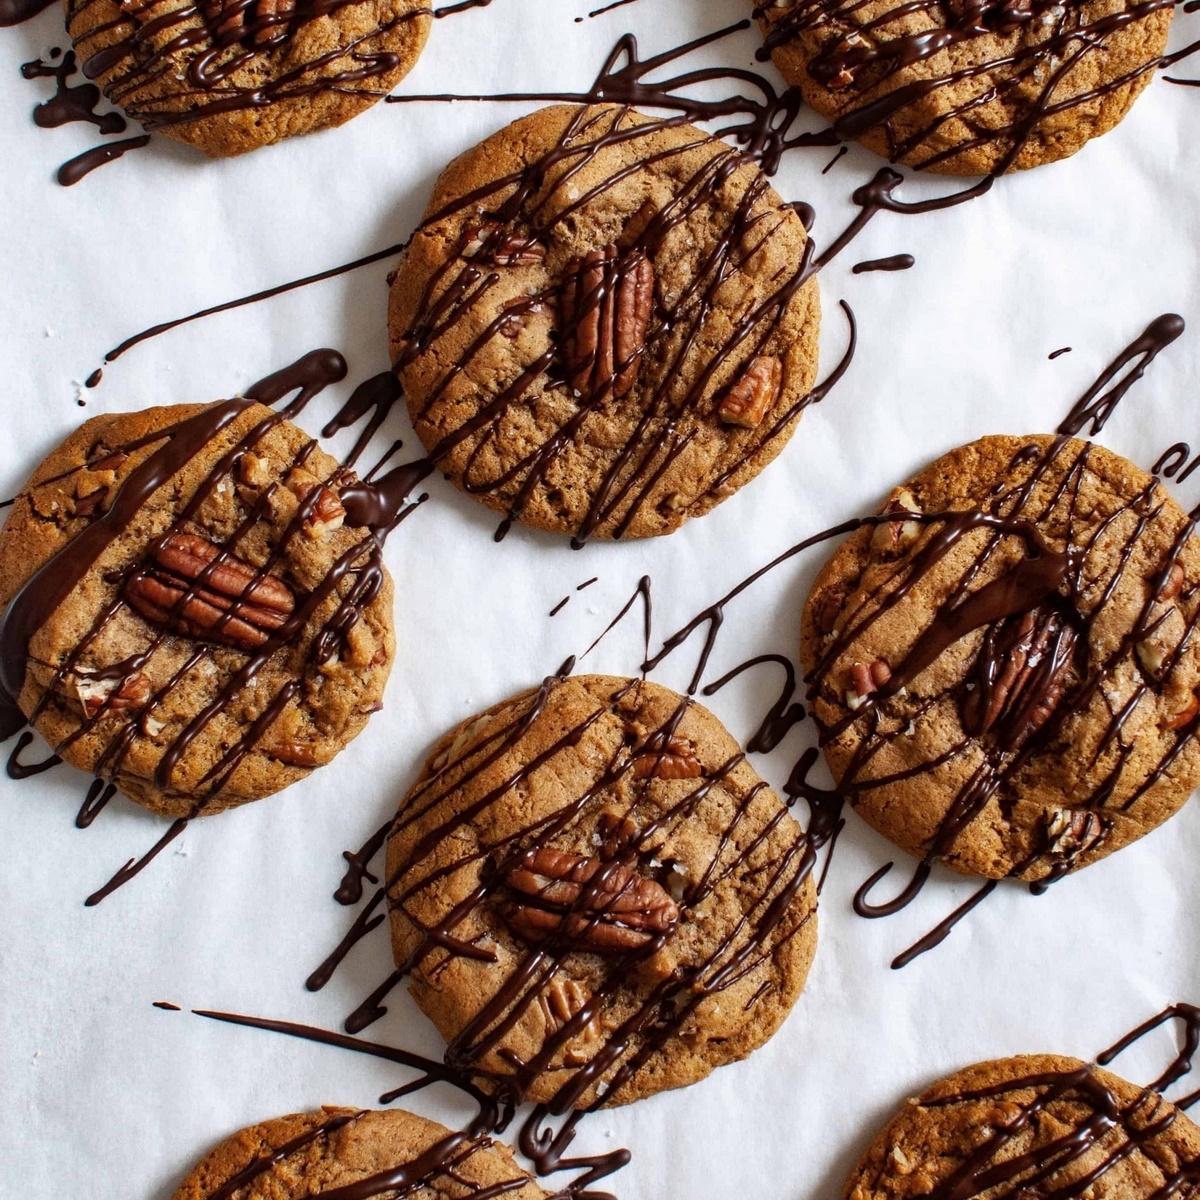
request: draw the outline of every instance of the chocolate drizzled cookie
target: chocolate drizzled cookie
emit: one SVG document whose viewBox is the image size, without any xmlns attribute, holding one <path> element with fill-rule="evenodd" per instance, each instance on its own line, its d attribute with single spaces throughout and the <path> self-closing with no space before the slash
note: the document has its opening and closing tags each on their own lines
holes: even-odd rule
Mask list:
<svg viewBox="0 0 1200 1200">
<path fill-rule="evenodd" d="M 800 828 L 714 716 L 688 699 L 645 681 L 589 676 L 554 679 L 465 722 L 442 738 L 393 822 L 386 855 L 395 960 L 411 978 L 411 993 L 448 1041 L 447 1062 L 506 1094 L 547 1104 L 555 1112 L 621 1103 L 691 1082 L 761 1046 L 781 1024 L 803 987 L 816 942 L 813 854 Z"/>
<path fill-rule="evenodd" d="M 194 1168 L 173 1195 L 173 1200 L 307 1200 L 319 1196 L 329 1200 L 364 1200 L 404 1196 L 410 1200 L 437 1200 L 506 1197 L 510 1200 L 541 1200 L 548 1195 L 516 1163 L 509 1148 L 482 1133 L 456 1131 L 402 1110 L 367 1111 L 325 1106 L 322 1110 L 272 1119 L 240 1131 L 222 1142 Z"/>
<path fill-rule="evenodd" d="M 1120 122 L 1152 76 L 1166 47 L 1175 0 L 917 0 L 767 0 L 755 8 L 770 56 L 787 80 L 799 86 L 807 103 L 834 122 L 834 130 L 893 160 L 940 174 L 979 175 L 1033 167 L 1067 157 Z"/>
<path fill-rule="evenodd" d="M 344 123 L 382 97 L 412 68 L 424 45 L 433 16 L 430 6 L 417 0 L 67 0 L 67 23 L 84 75 L 100 84 L 107 98 L 145 126 L 219 157 L 236 155 L 294 135 Z"/>
<path fill-rule="evenodd" d="M 1177 812 L 1199 781 L 1200 647 L 1194 634 L 1200 615 L 1200 548 L 1192 522 L 1156 479 L 1101 446 L 1062 436 L 987 437 L 947 454 L 893 493 L 883 513 L 891 519 L 854 533 L 822 570 L 805 606 L 801 652 L 824 753 L 841 791 L 872 826 L 922 861 L 916 885 L 936 859 L 965 874 L 1046 882 L 1087 865 L 1139 838 Z"/>
<path fill-rule="evenodd" d="M 808 402 L 816 371 L 818 299 L 804 223 L 771 189 L 749 150 L 741 150 L 674 118 L 649 119 L 624 106 L 598 105 L 544 109 L 511 125 L 456 161 L 441 177 L 424 218 L 393 279 L 389 312 L 391 351 L 415 427 L 435 464 L 463 490 L 514 520 L 577 538 L 666 534 L 730 496 L 780 452 Z"/>
<path fill-rule="evenodd" d="M 1200 1128 L 1155 1090 L 1134 1085 L 1094 1065 L 1056 1055 L 1029 1055 L 978 1064 L 949 1076 L 908 1102 L 876 1138 L 846 1183 L 844 1200 L 1001 1200 L 1067 1200 L 1084 1196 L 1100 1200 L 1186 1200 L 1200 1194 Z"/>
<path fill-rule="evenodd" d="M 62 759 L 111 782 L 147 808 L 179 818 L 208 814 L 273 793 L 327 762 L 361 730 L 381 699 L 394 651 L 390 579 L 381 563 L 381 539 L 354 510 L 358 481 L 285 417 L 248 398 L 98 417 L 87 422 L 46 459 L 19 496 L 0 536 L 0 590 L 3 685 L 14 707 L 4 714 L 10 731 L 26 716 Z"/>
</svg>

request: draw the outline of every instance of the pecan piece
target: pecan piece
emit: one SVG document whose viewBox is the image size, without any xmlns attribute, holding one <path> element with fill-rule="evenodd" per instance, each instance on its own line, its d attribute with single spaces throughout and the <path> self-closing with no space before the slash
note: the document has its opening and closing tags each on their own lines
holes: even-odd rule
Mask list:
<svg viewBox="0 0 1200 1200">
<path fill-rule="evenodd" d="M 534 265 L 545 260 L 546 247 L 531 234 L 524 235 L 511 231 L 503 231 L 499 222 L 486 218 L 481 224 L 469 226 L 465 232 L 462 252 L 465 257 L 475 258 L 486 249 L 480 260 L 503 266 Z"/>
<path fill-rule="evenodd" d="M 667 736 L 660 731 L 647 739 L 638 749 L 631 768 L 633 777 L 639 779 L 653 777 L 665 779 L 680 779 L 697 778 L 703 774 L 703 768 L 693 751 L 691 744 L 685 739 L 674 736 Z"/>
<path fill-rule="evenodd" d="M 131 607 L 147 620 L 196 639 L 251 650 L 265 643 L 273 632 L 285 625 L 295 606 L 295 597 L 285 583 L 271 575 L 261 576 L 253 566 L 198 535 L 175 533 L 168 535 L 155 550 L 152 563 L 139 568 L 125 584 L 124 595 Z"/>
<path fill-rule="evenodd" d="M 1107 825 L 1096 813 L 1086 810 L 1058 809 L 1047 821 L 1046 835 L 1047 841 L 1047 853 L 1068 862 L 1095 847 L 1109 831 Z"/>
<path fill-rule="evenodd" d="M 1195 693 L 1191 693 L 1182 708 L 1165 719 L 1161 724 L 1164 729 L 1174 731 L 1184 728 L 1193 722 L 1200 710 L 1200 700 Z"/>
<path fill-rule="evenodd" d="M 649 259 L 638 250 L 621 258 L 613 243 L 570 261 L 559 301 L 559 313 L 564 339 L 564 356 L 572 388 L 589 400 L 602 396 L 622 397 L 632 389 L 639 373 L 653 301 L 654 269 Z"/>
<path fill-rule="evenodd" d="M 1042 606 L 1022 615 L 1001 621 L 987 631 L 975 665 L 977 685 L 963 704 L 964 727 L 976 736 L 991 732 L 1005 750 L 1017 750 L 1049 721 L 1066 691 L 1078 641 L 1076 632 L 1055 609 Z"/>
<path fill-rule="evenodd" d="M 225 47 L 240 41 L 257 49 L 274 49 L 288 38 L 295 13 L 295 0 L 203 0 L 201 10 L 213 40 L 218 46 Z"/>
<path fill-rule="evenodd" d="M 1158 593 L 1157 599 L 1161 601 L 1168 601 L 1176 597 L 1182 590 L 1185 576 L 1183 567 L 1176 561 L 1170 565 L 1163 583 Z"/>
<path fill-rule="evenodd" d="M 753 359 L 744 372 L 727 391 L 717 408 L 717 415 L 722 422 L 749 428 L 756 427 L 779 399 L 782 382 L 782 363 L 775 356 L 761 356 Z"/>
<path fill-rule="evenodd" d="M 892 553 L 902 551 L 914 542 L 920 534 L 920 522 L 907 519 L 898 519 L 876 524 L 872 537 L 872 546 L 877 552 Z M 884 514 L 917 513 L 921 511 L 914 496 L 906 487 L 897 491 L 885 506 Z"/>
<path fill-rule="evenodd" d="M 544 1042 L 555 1036 L 592 1000 L 592 995 L 586 987 L 573 979 L 555 976 L 544 990 L 538 993 L 537 1002 L 544 1029 Z M 563 1049 L 563 1060 L 566 1066 L 577 1066 L 589 1061 L 590 1051 L 601 1040 L 602 1032 L 598 1016 L 593 1014 L 581 1030 L 571 1037 Z"/>
<path fill-rule="evenodd" d="M 153 690 L 149 680 L 142 672 L 135 672 L 118 678 L 108 678 L 82 675 L 76 678 L 75 689 L 86 719 L 90 720 L 103 710 L 110 713 L 143 707 L 150 699 Z"/>
<path fill-rule="evenodd" d="M 309 742 L 291 741 L 285 741 L 268 747 L 264 747 L 263 752 L 266 756 L 289 765 L 305 768 L 311 768 L 320 765 L 320 761 L 317 756 L 315 744 Z"/>
<path fill-rule="evenodd" d="M 660 885 L 625 866 L 543 847 L 528 853 L 505 875 L 507 885 L 521 897 L 503 912 L 514 933 L 531 942 L 564 941 L 572 949 L 596 953 L 622 953 L 638 949 L 671 930 L 680 916 L 677 905 Z"/>
<path fill-rule="evenodd" d="M 846 704 L 853 710 L 858 709 L 866 698 L 888 682 L 892 675 L 887 663 L 881 659 L 876 659 L 869 663 L 854 663 L 850 669 L 850 687 L 846 692 Z"/>
</svg>

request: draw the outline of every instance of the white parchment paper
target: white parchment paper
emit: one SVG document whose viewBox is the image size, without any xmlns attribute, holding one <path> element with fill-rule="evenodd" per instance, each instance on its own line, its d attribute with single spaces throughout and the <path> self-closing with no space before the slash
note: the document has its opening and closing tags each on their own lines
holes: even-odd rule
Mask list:
<svg viewBox="0 0 1200 1200">
<path fill-rule="evenodd" d="M 429 502 L 389 544 L 400 648 L 385 710 L 335 763 L 278 797 L 189 827 L 146 872 L 95 909 L 81 901 L 162 833 L 164 822 L 118 798 L 87 833 L 72 824 L 88 780 L 67 768 L 0 790 L 0 1196 L 7 1200 L 166 1200 L 191 1162 L 238 1126 L 324 1102 L 366 1106 L 404 1077 L 380 1061 L 190 1016 L 189 1007 L 221 1008 L 335 1027 L 391 968 L 382 930 L 359 945 L 323 993 L 306 993 L 302 981 L 344 932 L 351 915 L 332 901 L 344 849 L 356 846 L 394 809 L 433 740 L 450 724 L 538 680 L 593 641 L 647 572 L 653 577 L 655 644 L 788 544 L 877 505 L 893 484 L 943 451 L 988 432 L 1050 431 L 1101 369 L 1161 311 L 1179 311 L 1193 327 L 1157 361 L 1111 421 L 1101 440 L 1147 467 L 1176 439 L 1200 444 L 1200 176 L 1191 154 L 1200 94 L 1157 79 L 1122 126 L 1065 163 L 1007 180 L 970 205 L 918 218 L 881 214 L 822 276 L 825 367 L 845 348 L 844 297 L 860 318 L 860 349 L 845 379 L 764 475 L 713 513 L 666 540 L 572 550 L 559 540 L 518 529 L 497 546 L 494 517 L 434 478 Z M 380 105 L 345 127 L 219 163 L 162 140 L 66 190 L 52 181 L 57 164 L 99 140 L 90 126 L 36 130 L 28 114 L 51 86 L 20 79 L 19 64 L 64 41 L 59 14 L 0 33 L 0 492 L 10 496 L 45 452 L 89 414 L 227 396 L 321 344 L 344 351 L 352 372 L 303 418 L 315 432 L 358 381 L 386 367 L 385 263 L 184 328 L 132 350 L 77 407 L 78 386 L 112 345 L 145 326 L 353 259 L 407 237 L 445 163 L 534 104 Z M 851 814 L 821 903 L 819 952 L 808 988 L 781 1032 L 758 1054 L 696 1086 L 587 1119 L 576 1144 L 581 1153 L 629 1145 L 634 1161 L 610 1183 L 623 1200 L 832 1197 L 879 1124 L 907 1094 L 968 1061 L 1046 1049 L 1088 1057 L 1173 999 L 1199 1000 L 1200 814 L 1194 801 L 1154 835 L 1037 898 L 1004 886 L 936 951 L 897 973 L 889 960 L 970 894 L 972 883 L 938 872 L 916 904 L 890 920 L 863 922 L 849 908 L 855 887 L 895 852 Z M 584 91 L 620 33 L 633 29 L 649 55 L 745 16 L 749 0 L 643 0 L 590 20 L 584 0 L 501 0 L 439 23 L 402 92 Z M 730 606 L 708 679 L 757 652 L 795 653 L 800 606 L 824 550 L 792 560 Z M 856 146 L 823 176 L 829 149 L 789 152 L 776 180 L 784 197 L 816 205 L 816 238 L 826 245 L 854 213 L 849 194 L 881 164 Z M 731 684 L 711 704 L 737 736 L 747 738 L 777 686 L 769 671 Z M 366 1036 L 436 1055 L 442 1043 L 416 1008 L 399 992 Z M 641 660 L 639 621 L 627 620 L 583 665 L 628 674 Z M 747 30 L 695 58 L 750 68 L 760 40 Z M 812 734 L 802 729 L 757 765 L 778 785 Z M 851 276 L 852 263 L 902 251 L 917 258 L 910 272 Z M 466 1114 L 458 1099 L 433 1090 L 413 1101 L 418 1111 L 456 1123 Z M 1124 1065 L 1128 1076 L 1147 1080 L 1172 1043 L 1165 1033 Z M 698 641 L 671 657 L 654 678 L 681 688 L 694 668 Z M 903 185 L 909 199 L 946 191 L 946 181 L 914 179 Z M 413 435 L 398 411 L 378 440 Z M 1200 473 L 1180 489 L 1185 507 L 1200 501 Z M 1180 16 L 1176 34 L 1196 36 L 1200 18 Z"/>
</svg>

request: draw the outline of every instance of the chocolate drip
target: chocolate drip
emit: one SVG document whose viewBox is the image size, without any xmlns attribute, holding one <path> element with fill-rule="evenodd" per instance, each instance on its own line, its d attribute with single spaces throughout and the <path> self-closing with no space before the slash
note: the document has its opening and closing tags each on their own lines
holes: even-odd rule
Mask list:
<svg viewBox="0 0 1200 1200">
<path fill-rule="evenodd" d="M 915 258 L 910 254 L 905 253 L 879 259 L 863 261 L 854 265 L 852 269 L 853 274 L 858 274 L 881 271 L 886 272 L 894 272 L 907 270 L 915 265 Z"/>
<path fill-rule="evenodd" d="M 399 243 L 345 264 L 197 311 L 186 316 L 152 326 L 122 341 L 104 356 L 104 363 L 111 363 L 142 342 L 206 317 L 249 305 L 338 276 L 399 254 L 408 243 Z"/>
<path fill-rule="evenodd" d="M 1053 351 L 1048 355 L 1048 359 L 1052 361 L 1072 351 L 1072 347 L 1064 346 Z"/>
<path fill-rule="evenodd" d="M 65 187 L 73 186 L 97 168 L 122 157 L 129 151 L 144 147 L 149 144 L 150 139 L 148 135 L 141 135 L 105 145 L 95 147 L 69 160 L 61 166 L 56 176 L 58 182 Z"/>
<path fill-rule="evenodd" d="M 6 771 L 10 779 L 22 780 L 36 776 L 58 765 L 63 760 L 54 754 L 37 763 L 27 764 L 19 761 L 20 756 L 33 740 L 33 733 L 26 731 L 20 737 L 10 753 L 6 766 Z"/>
<path fill-rule="evenodd" d="M 749 751 L 766 753 L 776 748 L 784 739 L 793 727 L 799 724 L 807 714 L 802 704 L 791 702 L 796 690 L 796 673 L 792 662 L 784 656 L 776 654 L 761 654 L 733 668 L 724 675 L 703 689 L 702 694 L 706 696 L 713 695 L 732 680 L 751 668 L 768 663 L 779 665 L 785 670 L 785 681 L 779 697 L 770 707 L 757 730 L 746 744 Z"/>
<path fill-rule="evenodd" d="M 32 18 L 49 7 L 53 0 L 0 0 L 0 27 L 9 27 L 14 26 Z"/>
<path fill-rule="evenodd" d="M 1148 366 L 1160 353 L 1183 333 L 1185 326 L 1183 318 L 1171 312 L 1157 318 L 1108 366 L 1095 383 L 1076 404 L 1056 432 L 1070 436 L 1078 435 L 1090 421 L 1090 436 L 1098 435 L 1122 398 L 1135 383 L 1142 378 Z M 1132 363 L 1132 368 L 1118 381 L 1118 374 Z"/>
<path fill-rule="evenodd" d="M 94 907 L 138 874 L 156 858 L 161 851 L 181 834 L 189 823 L 188 819 L 180 818 L 175 820 L 158 841 L 139 859 L 131 859 L 101 888 L 89 896 L 84 902 L 86 907 Z"/>
<path fill-rule="evenodd" d="M 333 897 L 340 905 L 354 905 L 360 901 L 363 893 L 362 882 L 364 878 L 373 884 L 378 883 L 378 878 L 367 869 L 369 864 L 381 850 L 393 824 L 390 817 L 371 835 L 358 851 L 343 851 L 343 857 L 348 865 L 341 882 Z"/>
<path fill-rule="evenodd" d="M 116 786 L 101 779 L 96 779 L 90 784 L 83 803 L 75 819 L 76 828 L 86 829 L 94 822 L 116 793 Z"/>
<path fill-rule="evenodd" d="M 76 58 L 73 51 L 69 51 L 56 62 L 37 60 L 23 64 L 20 70 L 24 79 L 53 78 L 56 85 L 55 96 L 34 108 L 34 121 L 40 128 L 56 128 L 71 122 L 86 122 L 96 125 L 102 134 L 113 134 L 121 132 L 126 128 L 126 121 L 116 112 L 97 114 L 95 109 L 100 100 L 100 90 L 91 83 L 69 86 L 67 82 L 76 71 Z"/>
<path fill-rule="evenodd" d="M 152 1006 L 160 1010 L 177 1012 L 182 1011 L 179 1006 L 171 1002 L 161 1001 L 153 1002 Z"/>
</svg>

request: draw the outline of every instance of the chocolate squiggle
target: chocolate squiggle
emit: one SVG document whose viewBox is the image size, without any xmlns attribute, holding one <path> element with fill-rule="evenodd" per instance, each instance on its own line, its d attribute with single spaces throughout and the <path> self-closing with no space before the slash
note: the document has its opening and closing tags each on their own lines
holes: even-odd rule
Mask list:
<svg viewBox="0 0 1200 1200">
<path fill-rule="evenodd" d="M 0 619 L 0 682 L 7 700 L 0 714 L 4 736 L 12 736 L 27 720 L 14 701 L 23 686 L 31 638 L 116 538 L 137 518 L 147 500 L 255 403 L 274 405 L 295 392 L 287 407 L 254 424 L 203 480 L 171 529 L 180 527 L 230 474 L 242 457 L 283 420 L 296 417 L 317 394 L 346 375 L 346 361 L 333 350 L 315 351 L 248 389 L 247 398 L 222 402 L 133 443 L 99 448 L 97 455 L 112 462 L 150 444 L 157 447 L 118 487 L 108 503 L 23 585 Z M 166 793 L 183 755 L 210 724 L 254 684 L 263 666 L 282 648 L 297 644 L 320 604 L 336 593 L 339 599 L 309 642 L 310 667 L 327 657 L 346 637 L 382 583 L 381 551 L 389 534 L 420 503 L 386 488 L 388 478 L 358 482 L 342 471 L 337 478 L 348 525 L 362 530 L 360 539 L 334 562 L 326 577 L 310 590 L 286 621 L 253 651 L 220 694 L 187 724 L 162 753 L 154 783 Z M 189 807 L 145 857 L 130 862 L 87 902 L 97 903 L 143 868 L 196 816 L 207 812 L 238 765 L 260 740 L 300 686 L 291 680 L 273 695 L 241 739 L 229 747 L 206 775 L 197 794 L 188 794 Z M 112 793 L 101 781 L 119 781 L 122 765 L 143 723 L 185 674 L 211 651 L 199 641 L 184 667 L 159 690 L 125 705 L 127 721 L 118 726 L 96 762 L 99 789 L 94 785 L 77 821 L 88 826 Z M 331 433 L 367 418 L 365 432 L 347 460 L 346 472 L 354 465 L 394 401 L 394 389 L 377 378 L 360 385 L 328 427 Z M 97 728 L 118 695 L 170 633 L 165 624 L 145 650 L 103 671 L 107 694 L 55 751 L 62 751 Z M 105 609 L 71 654 L 55 666 L 53 677 L 28 719 L 34 725 L 88 649 L 126 603 L 123 587 L 114 603 Z M 178 612 L 236 550 L 237 541 L 256 520 L 253 513 L 175 603 Z M 315 487 L 301 502 L 279 545 L 295 533 L 318 501 L 321 489 Z M 8 764 L 13 777 L 44 766 L 22 767 L 17 760 L 24 738 Z M 307 444 L 293 465 L 306 459 L 314 443 Z M 243 601 L 236 602 L 225 619 L 235 618 Z M 265 578 L 274 556 L 259 572 Z"/>
<path fill-rule="evenodd" d="M 987 509 L 951 514 L 912 514 L 920 521 L 943 527 L 914 565 L 903 589 L 910 588 L 968 529 L 979 524 L 995 526 L 985 556 L 1004 529 L 1030 539 L 1034 570 L 1007 580 L 1014 590 L 1005 596 L 995 589 L 989 594 L 977 593 L 964 605 L 939 617 L 905 663 L 897 665 L 887 686 L 821 736 L 828 737 L 857 721 L 871 721 L 878 703 L 965 631 L 1033 606 L 1065 580 L 1075 579 L 1087 554 L 1084 546 L 1064 556 L 1046 555 L 1033 521 L 1038 515 L 1023 513 L 1024 499 L 1035 481 L 1063 454 L 1070 435 L 1086 427 L 1097 434 L 1152 360 L 1183 333 L 1183 319 L 1169 313 L 1157 319 L 1108 366 L 1072 409 L 1046 453 L 1033 446 L 1021 464 L 1029 470 L 1029 482 L 992 497 Z M 938 858 L 970 824 L 992 794 L 1053 732 L 1078 704 L 1085 703 L 1103 677 L 1104 664 L 1093 664 L 1093 669 L 1035 738 L 959 795 L 947 813 L 925 860 L 919 863 L 910 883 L 892 900 L 878 905 L 867 900 L 872 888 L 891 870 L 891 864 L 875 872 L 859 890 L 854 907 L 863 916 L 884 916 L 898 911 L 917 897 Z M 726 607 L 767 574 L 815 545 L 890 519 L 887 515 L 850 520 L 795 544 L 756 571 L 662 642 L 662 648 L 645 662 L 644 669 L 652 670 L 701 630 L 706 630 L 688 693 L 698 690 L 725 618 Z M 783 790 L 791 799 L 805 799 L 810 811 L 809 837 L 818 849 L 831 843 L 842 825 L 843 804 L 853 799 L 858 773 L 876 752 L 885 734 L 866 738 L 839 787 L 828 791 L 807 782 L 818 755 L 815 748 L 802 755 Z M 944 940 L 954 926 L 995 888 L 991 881 L 892 964 L 898 968 Z M 1135 793 L 1132 802 L 1156 782 L 1200 729 L 1200 719 L 1192 719 L 1177 730 L 1175 743 Z M 878 616 L 881 609 L 869 615 L 859 615 L 828 649 L 808 684 L 811 697 L 843 644 Z M 1189 450 L 1181 444 L 1166 452 L 1155 468 L 1168 475 L 1185 461 Z M 1071 859 L 1051 862 L 1045 879 L 1031 885 L 1039 891 L 1068 871 Z M 1192 531 L 1197 514 L 1192 513 L 1163 567 L 1164 578 L 1179 548 Z M 1090 807 L 1100 807 L 1116 785 L 1116 775 L 1091 799 Z M 1087 446 L 1064 472 L 1068 480 L 1086 467 Z M 1101 743 L 1118 736 L 1124 706 L 1114 717 Z M 785 707 L 793 694 L 788 688 L 772 711 Z M 1147 521 L 1138 522 L 1134 536 L 1144 536 Z M 1154 512 L 1150 496 L 1139 497 L 1148 512 Z M 1021 874 L 1036 865 L 1036 858 L 1018 868 Z M 1193 634 L 1190 623 L 1183 635 L 1184 645 Z"/>
<path fill-rule="evenodd" d="M 1130 87 L 1139 87 L 1145 76 L 1196 51 L 1200 43 L 1142 62 L 1112 79 L 1093 84 L 1096 63 L 1109 55 L 1111 38 L 1182 4 L 1182 0 L 1131 0 L 1114 11 L 1090 12 L 1081 0 L 917 0 L 863 16 L 863 4 L 852 0 L 793 0 L 787 5 L 770 0 L 757 6 L 754 15 L 767 26 L 760 61 L 801 39 L 807 48 L 824 39 L 805 69 L 812 80 L 832 98 L 843 94 L 851 98 L 832 125 L 838 136 L 855 139 L 878 134 L 886 157 L 926 170 L 953 169 L 954 159 L 973 151 L 991 151 L 995 160 L 993 177 L 1012 169 L 1045 122 Z M 1001 56 L 917 78 L 909 70 L 957 46 L 973 47 L 994 36 L 1008 37 L 1026 29 L 1038 40 L 997 50 Z M 1007 126 L 994 127 L 978 111 L 995 102 L 1011 102 L 1017 111 Z M 926 16 L 930 27 L 912 31 L 913 19 Z M 950 100 L 955 88 L 967 91 L 966 97 Z M 1076 79 L 1084 81 L 1075 94 L 1067 94 Z M 951 132 L 957 122 L 963 131 Z"/>
</svg>

